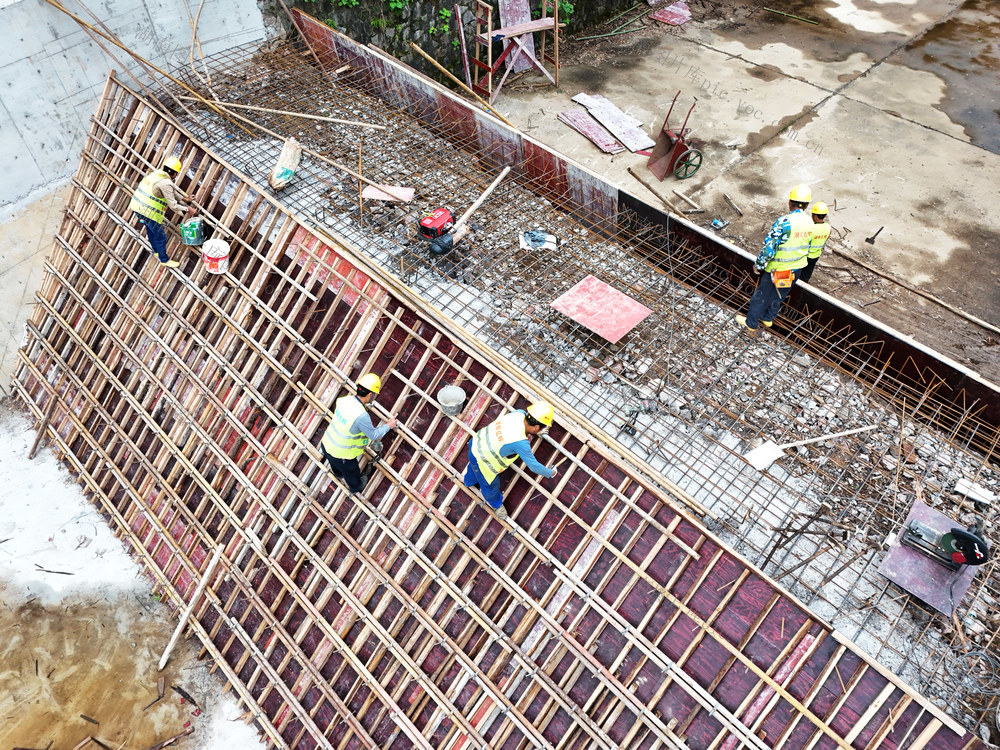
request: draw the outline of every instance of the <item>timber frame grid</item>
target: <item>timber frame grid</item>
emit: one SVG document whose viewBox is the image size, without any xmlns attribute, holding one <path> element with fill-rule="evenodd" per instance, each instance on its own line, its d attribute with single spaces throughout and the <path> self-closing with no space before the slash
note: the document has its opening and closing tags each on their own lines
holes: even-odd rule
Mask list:
<svg viewBox="0 0 1000 750">
<path fill-rule="evenodd" d="M 340 241 L 308 231 L 296 218 L 112 76 L 96 115 L 21 356 L 14 389 L 115 528 L 128 541 L 167 601 L 182 607 L 218 543 L 226 553 L 189 625 L 273 747 L 438 747 L 973 748 L 979 741 L 712 537 L 695 517 L 706 510 L 677 488 L 666 495 L 575 412 Z M 133 185 L 167 153 L 179 153 L 189 167 L 182 185 L 205 210 L 211 230 L 234 246 L 228 275 L 212 276 L 189 254 L 178 273 L 161 268 L 126 210 Z M 537 452 L 543 462 L 567 461 L 554 486 L 516 468 L 506 491 L 511 521 L 498 522 L 459 481 L 470 433 L 539 395 L 556 401 L 561 417 Z M 363 499 L 329 479 L 315 446 L 327 422 L 327 408 L 343 385 L 369 370 L 385 373 L 380 411 L 402 417 Z M 459 419 L 443 416 L 434 400 L 439 387 L 460 383 L 470 396 Z"/>
</svg>

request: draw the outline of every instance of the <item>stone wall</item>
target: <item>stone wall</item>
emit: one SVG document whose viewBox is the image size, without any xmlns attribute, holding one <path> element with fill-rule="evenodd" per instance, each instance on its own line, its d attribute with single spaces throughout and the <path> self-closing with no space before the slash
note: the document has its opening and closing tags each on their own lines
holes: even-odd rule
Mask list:
<svg viewBox="0 0 1000 750">
<path fill-rule="evenodd" d="M 340 5 L 338 0 L 299 0 L 288 5 L 298 8 L 361 43 L 374 45 L 438 80 L 444 77 L 409 47 L 410 41 L 414 42 L 441 64 L 462 79 L 462 63 L 453 0 L 413 1 L 404 3 L 401 9 L 393 10 L 385 0 L 359 0 L 357 5 L 348 7 Z M 563 39 L 635 5 L 634 0 L 595 0 L 575 3 L 573 12 L 560 20 L 566 25 Z M 473 36 L 474 30 L 474 4 L 467 0 L 459 3 L 470 59 L 474 54 Z M 494 1 L 494 25 L 499 26 L 499 11 Z M 269 8 L 269 0 L 262 0 L 262 8 Z M 532 0 L 532 8 L 541 6 Z"/>
</svg>

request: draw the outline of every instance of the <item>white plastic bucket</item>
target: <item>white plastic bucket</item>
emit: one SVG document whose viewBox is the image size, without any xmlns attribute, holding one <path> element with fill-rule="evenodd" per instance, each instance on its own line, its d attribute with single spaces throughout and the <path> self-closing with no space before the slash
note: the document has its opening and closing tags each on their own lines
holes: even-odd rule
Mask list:
<svg viewBox="0 0 1000 750">
<path fill-rule="evenodd" d="M 207 272 L 213 274 L 223 274 L 228 272 L 230 246 L 226 241 L 219 239 L 209 239 L 202 246 L 202 259 Z"/>
<path fill-rule="evenodd" d="M 437 399 L 442 411 L 447 415 L 452 416 L 456 416 L 460 414 L 464 403 L 466 399 L 466 395 L 463 389 L 457 386 L 450 385 L 444 387 L 438 392 Z"/>
</svg>

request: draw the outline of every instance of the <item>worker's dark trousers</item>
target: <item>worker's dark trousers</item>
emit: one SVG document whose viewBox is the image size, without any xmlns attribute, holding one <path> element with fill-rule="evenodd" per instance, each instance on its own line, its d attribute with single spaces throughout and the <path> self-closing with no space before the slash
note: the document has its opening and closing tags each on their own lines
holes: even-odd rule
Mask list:
<svg viewBox="0 0 1000 750">
<path fill-rule="evenodd" d="M 799 270 L 799 274 L 797 280 L 808 283 L 820 257 L 808 258 L 806 266 Z"/>
<path fill-rule="evenodd" d="M 494 478 L 493 482 L 487 482 L 480 470 L 476 459 L 472 451 L 472 446 L 470 441 L 468 452 L 469 461 L 462 481 L 467 487 L 479 486 L 487 503 L 491 508 L 498 509 L 504 504 L 500 482 L 500 475 Z"/>
<path fill-rule="evenodd" d="M 167 238 L 165 230 L 162 224 L 140 214 L 136 214 L 145 227 L 146 235 L 153 249 L 161 263 L 166 263 L 169 259 L 166 249 L 167 245 Z"/>
<path fill-rule="evenodd" d="M 749 305 L 746 324 L 748 328 L 755 329 L 759 327 L 762 322 L 770 322 L 774 320 L 778 313 L 784 300 L 790 292 L 792 287 L 777 289 L 774 285 L 770 272 L 762 272 L 758 285 L 750 300 Z M 793 277 L 797 280 L 799 276 L 800 268 L 793 271 Z"/>
<path fill-rule="evenodd" d="M 349 489 L 353 493 L 360 493 L 364 489 L 366 482 L 360 470 L 359 460 L 356 458 L 348 459 L 336 458 L 327 453 L 321 444 L 321 450 L 333 474 L 346 483 Z"/>
</svg>

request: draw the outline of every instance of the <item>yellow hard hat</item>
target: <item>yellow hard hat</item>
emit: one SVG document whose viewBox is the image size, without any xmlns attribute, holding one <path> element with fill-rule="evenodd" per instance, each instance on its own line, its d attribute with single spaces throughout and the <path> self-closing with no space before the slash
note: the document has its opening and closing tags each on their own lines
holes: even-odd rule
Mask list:
<svg viewBox="0 0 1000 750">
<path fill-rule="evenodd" d="M 813 204 L 811 211 L 812 214 L 827 215 L 829 211 L 827 206 L 824 202 L 820 201 Z"/>
<path fill-rule="evenodd" d="M 554 415 L 554 409 L 552 405 L 543 401 L 531 404 L 527 409 L 527 412 L 532 418 L 546 426 L 552 426 Z"/>
<path fill-rule="evenodd" d="M 788 200 L 797 202 L 808 203 L 811 199 L 811 190 L 809 186 L 805 184 L 799 184 L 792 189 L 789 194 Z"/>
<path fill-rule="evenodd" d="M 177 173 L 183 172 L 183 165 L 179 158 L 175 157 L 169 157 L 164 160 L 163 165 L 164 168 L 169 169 Z"/>
<path fill-rule="evenodd" d="M 381 389 L 381 380 L 375 373 L 368 373 L 361 377 L 358 382 L 358 386 L 366 389 L 376 394 L 379 394 Z"/>
</svg>

